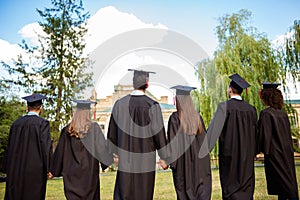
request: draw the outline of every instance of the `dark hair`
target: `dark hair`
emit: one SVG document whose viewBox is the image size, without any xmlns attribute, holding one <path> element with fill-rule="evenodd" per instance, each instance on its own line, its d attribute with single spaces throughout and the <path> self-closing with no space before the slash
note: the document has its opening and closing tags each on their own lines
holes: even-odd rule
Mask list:
<svg viewBox="0 0 300 200">
<path fill-rule="evenodd" d="M 261 90 L 261 94 L 260 95 L 261 99 L 265 105 L 272 107 L 276 109 L 282 109 L 282 108 L 284 104 L 283 100 L 283 96 L 280 90 L 273 88 L 266 88 Z"/>
<path fill-rule="evenodd" d="M 240 88 L 239 89 L 231 86 L 230 84 L 231 89 L 232 87 L 232 92 L 235 94 L 240 94 L 238 95 L 242 94 L 243 90 L 244 89 Z"/>
<path fill-rule="evenodd" d="M 147 88 L 147 84 L 141 84 L 143 85 L 137 84 L 134 83 L 134 85 L 133 83 L 134 89 L 146 90 Z"/>
<path fill-rule="evenodd" d="M 236 82 L 232 80 L 229 85 L 229 87 L 233 88 L 232 89 L 232 91 L 235 95 L 236 94 L 242 95 L 240 94 L 243 92 L 243 88 L 239 86 Z"/>
<path fill-rule="evenodd" d="M 148 80 L 149 74 L 147 72 L 141 71 L 135 71 L 133 78 L 133 85 L 134 89 L 141 89 L 143 90 L 147 89 L 148 85 Z"/>
<path fill-rule="evenodd" d="M 37 110 L 42 106 L 41 104 L 37 104 L 35 105 L 27 105 L 28 111 L 32 111 Z"/>
</svg>

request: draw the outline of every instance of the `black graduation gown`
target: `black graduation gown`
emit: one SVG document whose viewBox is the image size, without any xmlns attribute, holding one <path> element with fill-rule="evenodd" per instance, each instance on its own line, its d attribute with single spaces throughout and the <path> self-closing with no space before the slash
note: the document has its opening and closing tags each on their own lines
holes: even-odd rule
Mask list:
<svg viewBox="0 0 300 200">
<path fill-rule="evenodd" d="M 158 150 L 158 154 L 162 159 L 166 159 L 168 155 L 168 151 L 164 147 L 167 143 L 165 131 L 160 107 L 158 103 L 145 95 L 138 96 L 132 95 L 127 95 L 116 102 L 113 108 L 113 111 L 110 120 L 107 138 L 109 146 L 111 152 L 117 154 L 119 157 L 119 161 L 114 193 L 114 199 L 128 199 L 133 200 L 138 199 L 149 200 L 153 199 L 156 159 L 156 150 Z"/>
<path fill-rule="evenodd" d="M 254 174 L 254 160 L 256 149 L 255 139 L 257 136 L 257 116 L 256 109 L 245 101 L 231 98 L 230 100 L 220 103 L 219 104 L 213 120 L 209 126 L 207 133 L 210 150 L 214 145 L 219 137 L 219 169 L 222 192 L 222 198 L 228 200 L 242 199 L 244 200 L 253 199 L 255 179 Z"/>
<path fill-rule="evenodd" d="M 8 141 L 8 145 L 6 153 L 6 166 L 5 170 L 7 174 L 6 185 L 5 200 L 16 200 L 20 199 L 25 200 L 34 200 L 45 199 L 46 190 L 47 174 L 50 169 L 50 164 L 52 153 L 52 143 L 50 133 L 50 127 L 48 121 L 36 115 L 25 115 L 14 122 L 11 127 Z"/>
<path fill-rule="evenodd" d="M 279 195 L 288 198 L 294 198 L 298 197 L 298 192 L 295 169 L 294 158 L 294 151 L 292 143 L 291 133 L 289 120 L 287 114 L 282 110 L 276 110 L 270 107 L 261 111 L 259 121 L 259 148 L 260 152 L 264 153 L 265 174 L 266 174 L 268 194 L 273 195 Z"/>
<path fill-rule="evenodd" d="M 173 175 L 174 184 L 178 200 L 209 200 L 211 197 L 212 184 L 211 175 L 210 158 L 208 153 L 204 158 L 199 158 L 198 155 L 206 134 L 206 132 L 200 134 L 196 136 L 194 135 L 188 135 L 184 133 L 180 132 L 180 121 L 177 112 L 174 112 L 169 119 L 167 132 L 169 144 L 171 144 L 171 160 L 173 161 L 170 165 Z M 204 125 L 201 117 L 201 121 L 203 128 Z"/>
<path fill-rule="evenodd" d="M 99 200 L 100 198 L 99 163 L 98 159 L 105 157 L 108 161 L 105 162 L 107 166 L 113 161 L 112 154 L 111 156 L 106 152 L 104 136 L 98 124 L 93 122 L 86 136 L 82 139 L 74 137 L 70 137 L 68 133 L 67 133 L 69 125 L 62 129 L 58 144 L 55 150 L 53 158 L 53 163 L 51 169 L 51 171 L 55 177 L 63 176 L 64 190 L 66 198 L 72 200 Z"/>
</svg>

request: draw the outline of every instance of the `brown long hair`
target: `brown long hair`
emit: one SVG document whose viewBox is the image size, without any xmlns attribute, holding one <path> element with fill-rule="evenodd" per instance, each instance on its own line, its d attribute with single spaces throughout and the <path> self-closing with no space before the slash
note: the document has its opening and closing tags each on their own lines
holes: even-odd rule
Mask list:
<svg viewBox="0 0 300 200">
<path fill-rule="evenodd" d="M 92 123 L 90 109 L 86 109 L 76 108 L 75 113 L 74 111 L 73 117 L 68 129 L 68 132 L 70 136 L 73 136 L 77 138 L 83 138 L 87 133 Z"/>
<path fill-rule="evenodd" d="M 280 90 L 279 89 L 271 88 L 264 88 L 266 89 L 262 89 L 260 95 L 262 102 L 266 105 L 272 107 L 276 109 L 282 109 L 282 108 L 284 104 L 283 100 L 283 96 Z"/>
<path fill-rule="evenodd" d="M 176 95 L 176 106 L 180 122 L 180 125 L 183 132 L 190 135 L 194 134 L 195 135 L 203 133 L 203 127 L 200 118 L 199 113 L 196 111 L 192 101 L 192 99 L 190 95 Z"/>
</svg>

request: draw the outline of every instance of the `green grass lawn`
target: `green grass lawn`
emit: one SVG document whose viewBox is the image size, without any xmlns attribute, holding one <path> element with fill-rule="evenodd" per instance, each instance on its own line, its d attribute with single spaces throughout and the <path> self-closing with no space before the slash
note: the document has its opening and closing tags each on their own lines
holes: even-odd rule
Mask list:
<svg viewBox="0 0 300 200">
<path fill-rule="evenodd" d="M 176 196 L 173 184 L 172 173 L 169 171 L 161 172 L 163 171 L 157 171 L 156 175 L 154 199 L 159 200 L 176 199 Z M 266 183 L 265 176 L 263 167 L 255 167 L 255 177 L 256 181 L 254 199 L 257 200 L 275 200 L 278 199 L 274 196 L 267 196 Z M 111 172 L 105 172 L 100 176 L 101 188 L 100 187 L 101 195 L 101 200 L 109 200 L 113 199 L 113 193 L 115 178 L 115 173 Z M 62 179 L 48 180 L 47 191 L 47 200 L 65 199 L 63 191 L 63 184 Z M 219 174 L 217 169 L 212 169 L 212 178 L 213 182 L 212 189 L 212 200 L 221 200 L 221 191 L 219 179 Z M 5 183 L 0 183 L 0 199 L 4 199 Z M 297 166 L 296 169 L 298 186 L 300 192 L 300 166 Z"/>
</svg>

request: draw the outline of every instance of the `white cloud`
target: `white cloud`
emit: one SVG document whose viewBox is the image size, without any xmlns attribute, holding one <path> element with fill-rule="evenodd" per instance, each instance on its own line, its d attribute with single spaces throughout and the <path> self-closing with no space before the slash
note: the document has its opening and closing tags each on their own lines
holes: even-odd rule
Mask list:
<svg viewBox="0 0 300 200">
<path fill-rule="evenodd" d="M 273 47 L 277 49 L 280 49 L 285 48 L 287 38 L 288 39 L 290 39 L 294 37 L 294 31 L 289 31 L 291 32 L 288 32 L 282 35 L 277 36 L 272 42 L 271 41 Z"/>
<path fill-rule="evenodd" d="M 45 32 L 43 31 L 41 26 L 36 22 L 34 23 L 28 24 L 21 28 L 18 33 L 25 39 L 30 42 L 30 44 L 34 45 L 34 46 L 39 44 L 38 39 L 39 35 L 45 36 Z"/>
<path fill-rule="evenodd" d="M 0 56 L 0 60 L 7 63 L 12 61 L 12 59 L 17 59 L 17 55 L 21 54 L 22 50 L 22 48 L 18 46 L 20 45 L 14 44 L 10 44 L 9 42 L 0 39 L 0 49 L 1 53 Z"/>
<path fill-rule="evenodd" d="M 88 20 L 88 26 L 87 24 L 88 32 L 88 36 L 86 40 L 87 44 L 86 49 L 87 52 L 92 52 L 94 49 L 105 41 L 121 33 L 137 29 L 146 28 L 156 28 L 167 29 L 166 25 L 159 24 L 155 25 L 150 23 L 146 23 L 137 18 L 135 15 L 128 13 L 122 12 L 113 7 L 114 6 L 110 6 L 99 9 L 99 11 Z"/>
<path fill-rule="evenodd" d="M 86 40 L 87 44 L 86 49 L 86 53 L 91 53 L 94 49 L 105 41 L 113 37 L 114 36 L 124 32 L 136 29 L 145 28 L 158 28 L 167 29 L 167 27 L 161 24 L 156 25 L 149 23 L 145 23 L 132 14 L 122 12 L 113 7 L 114 6 L 110 6 L 99 9 L 99 11 L 88 20 L 88 26 L 87 24 L 88 32 L 87 38 Z M 28 24 L 21 28 L 18 33 L 32 45 L 38 45 L 38 35 L 45 35 L 40 25 L 36 22 L 34 23 Z M 21 51 L 17 44 L 11 44 L 4 40 L 0 40 L 1 60 L 11 60 L 11 58 L 15 58 Z"/>
<path fill-rule="evenodd" d="M 0 60 L 5 62 L 9 64 L 10 63 L 11 63 L 13 59 L 16 60 L 18 55 L 23 54 L 24 58 L 28 60 L 28 56 L 26 56 L 23 49 L 17 44 L 12 44 L 4 40 L 0 40 L 0 50 L 1 52 L 0 56 Z M 31 45 L 38 45 L 38 34 L 43 35 L 45 34 L 42 29 L 39 25 L 38 23 L 32 23 L 26 25 L 20 29 L 18 33 Z"/>
<path fill-rule="evenodd" d="M 87 24 L 88 32 L 86 40 L 87 45 L 85 51 L 86 53 L 90 53 L 96 48 L 104 42 L 113 37 L 120 34 L 133 30 L 148 28 L 168 29 L 168 27 L 162 24 L 158 23 L 159 24 L 146 23 L 142 21 L 137 17 L 130 13 L 121 12 L 111 5 L 107 7 L 101 8 L 98 12 L 89 19 Z M 171 60 L 176 60 L 172 58 L 170 60 L 166 57 L 161 60 L 163 58 L 152 56 L 137 56 L 132 53 L 129 57 L 119 60 L 125 63 L 116 63 L 122 66 L 128 66 L 134 64 L 146 63 L 156 64 L 171 65 L 168 61 Z M 39 34 L 43 35 L 44 33 L 38 23 L 32 23 L 25 26 L 20 29 L 19 34 L 27 41 L 32 45 L 38 45 L 38 36 Z M 18 46 L 4 41 L 0 41 L 0 51 L 6 53 L 7 55 L 2 54 L 0 55 L 6 58 L 15 56 L 21 52 L 21 50 Z M 101 84 L 96 90 L 107 88 L 113 89 L 113 84 L 119 81 L 112 77 L 112 73 L 117 77 L 122 77 L 122 74 L 113 72 L 106 74 L 106 77 L 103 77 L 103 80 L 107 80 L 105 86 Z M 186 71 L 182 72 L 184 76 L 188 76 L 194 72 L 188 73 Z M 175 66 L 179 67 L 178 62 L 171 64 Z M 179 71 L 175 69 L 177 67 L 174 67 L 173 71 Z M 110 95 L 107 92 L 106 95 Z M 124 72 L 126 73 L 126 69 Z"/>
</svg>

